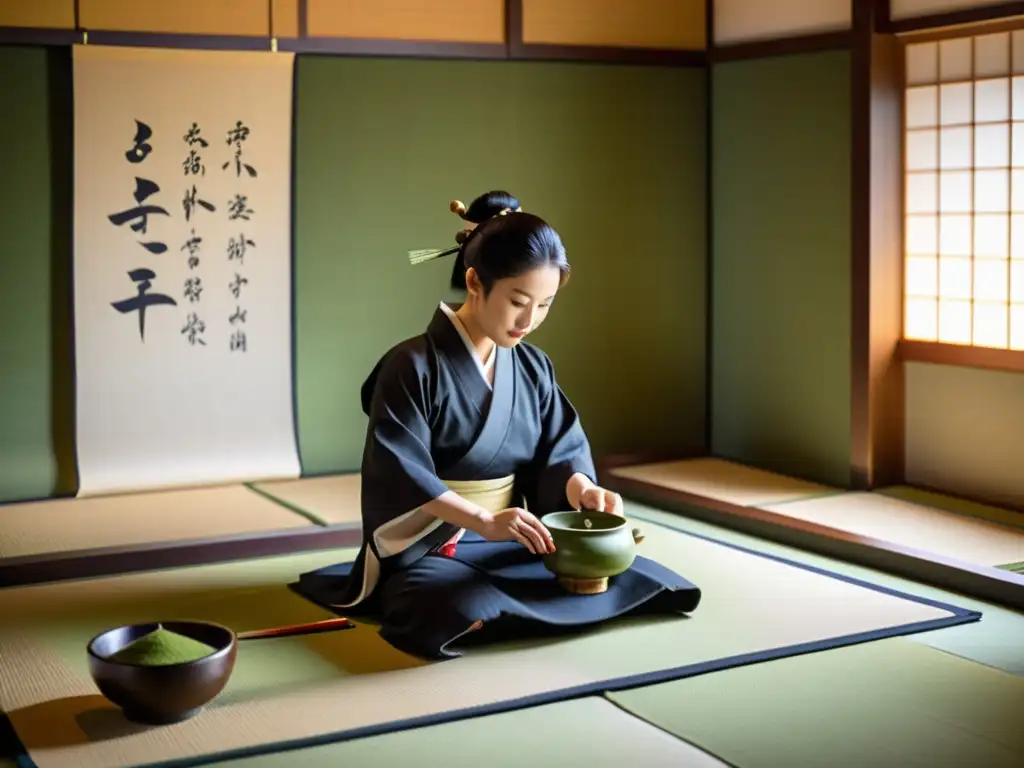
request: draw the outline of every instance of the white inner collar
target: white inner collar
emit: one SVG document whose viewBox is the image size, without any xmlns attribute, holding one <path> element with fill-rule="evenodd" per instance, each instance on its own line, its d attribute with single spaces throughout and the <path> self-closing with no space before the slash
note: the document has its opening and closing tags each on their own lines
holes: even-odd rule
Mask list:
<svg viewBox="0 0 1024 768">
<path fill-rule="evenodd" d="M 439 307 L 451 321 L 462 339 L 469 353 L 476 364 L 478 371 L 485 382 L 490 388 L 492 385 L 488 378 L 488 372 L 493 368 L 496 358 L 496 352 L 497 346 L 494 345 L 486 361 L 481 361 L 476 353 L 469 335 L 461 321 L 453 310 L 444 302 L 440 302 Z"/>
</svg>

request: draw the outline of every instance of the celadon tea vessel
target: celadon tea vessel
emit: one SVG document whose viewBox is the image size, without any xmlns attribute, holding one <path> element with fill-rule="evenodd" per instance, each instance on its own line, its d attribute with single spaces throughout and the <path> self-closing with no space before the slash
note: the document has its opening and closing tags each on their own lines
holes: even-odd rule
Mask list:
<svg viewBox="0 0 1024 768">
<path fill-rule="evenodd" d="M 638 528 L 632 528 L 625 518 L 611 513 L 582 510 L 557 512 L 546 515 L 540 521 L 549 529 L 555 544 L 556 551 L 543 557 L 544 566 L 557 576 L 560 582 L 568 591 L 580 594 L 598 594 L 607 590 L 609 578 L 625 572 L 633 563 L 636 556 L 636 546 L 644 538 Z"/>
</svg>

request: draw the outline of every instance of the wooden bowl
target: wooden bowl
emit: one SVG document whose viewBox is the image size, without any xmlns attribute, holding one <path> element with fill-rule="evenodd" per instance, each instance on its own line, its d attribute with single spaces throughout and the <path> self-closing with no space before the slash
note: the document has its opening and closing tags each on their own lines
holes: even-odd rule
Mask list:
<svg viewBox="0 0 1024 768">
<path fill-rule="evenodd" d="M 193 621 L 167 621 L 169 622 L 127 625 L 105 631 L 92 639 L 86 647 L 90 673 L 101 693 L 122 710 L 126 718 L 138 723 L 160 725 L 183 721 L 193 716 L 222 691 L 233 671 L 237 652 L 237 638 L 230 629 L 213 623 Z M 160 666 L 138 665 L 116 661 L 109 658 L 131 643 L 160 627 L 190 637 L 216 648 L 215 652 L 203 658 L 183 663 Z"/>
<path fill-rule="evenodd" d="M 597 594 L 607 590 L 609 578 L 627 571 L 636 557 L 636 545 L 644 538 L 638 528 L 632 528 L 625 518 L 611 513 L 584 510 L 549 513 L 540 520 L 550 532 L 555 544 L 556 551 L 543 557 L 544 566 L 557 576 L 562 586 L 571 592 L 579 594 Z"/>
</svg>

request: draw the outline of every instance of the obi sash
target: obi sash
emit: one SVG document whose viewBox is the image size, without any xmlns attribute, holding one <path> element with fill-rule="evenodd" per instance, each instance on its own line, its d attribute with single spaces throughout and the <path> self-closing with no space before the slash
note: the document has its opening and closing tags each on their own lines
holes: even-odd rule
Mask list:
<svg viewBox="0 0 1024 768">
<path fill-rule="evenodd" d="M 450 490 L 469 502 L 476 504 L 491 513 L 495 513 L 512 506 L 515 496 L 515 474 L 504 477 L 482 480 L 466 480 L 460 481 L 442 480 Z M 447 556 L 454 556 L 457 543 L 464 533 L 464 529 L 460 529 L 455 535 L 439 548 L 439 552 Z"/>
<path fill-rule="evenodd" d="M 443 480 L 444 484 L 453 492 L 470 502 L 478 505 L 490 512 L 495 513 L 514 505 L 515 474 L 504 477 L 482 480 L 467 480 L 459 481 Z"/>
</svg>

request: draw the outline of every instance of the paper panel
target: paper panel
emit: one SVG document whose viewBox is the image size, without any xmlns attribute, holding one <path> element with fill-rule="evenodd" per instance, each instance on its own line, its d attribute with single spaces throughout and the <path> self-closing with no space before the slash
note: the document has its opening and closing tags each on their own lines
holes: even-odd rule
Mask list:
<svg viewBox="0 0 1024 768">
<path fill-rule="evenodd" d="M 135 0 L 79 0 L 79 22 L 84 29 L 186 34 L 265 36 L 269 35 L 270 0 L 150 0 L 146 3 Z"/>
<path fill-rule="evenodd" d="M 1021 457 L 1024 453 L 1024 434 L 1018 426 L 1024 422 L 1024 377 L 1014 372 L 908 362 L 906 369 L 906 483 L 1019 509 L 1024 507 L 1024 476 L 1021 472 Z"/>
<path fill-rule="evenodd" d="M 299 30 L 299 0 L 273 0 L 272 11 L 272 34 L 277 37 L 290 38 L 298 38 Z"/>
<path fill-rule="evenodd" d="M 569 45 L 613 46 L 694 50 L 704 49 L 706 45 L 705 0 L 633 0 L 627 4 L 619 0 L 523 0 L 523 38 L 526 43 Z"/>
<path fill-rule="evenodd" d="M 40 28 L 75 29 L 74 9 L 74 0 L 0 0 L 0 27 Z"/>
<path fill-rule="evenodd" d="M 850 29 L 852 20 L 850 0 L 774 0 L 770 3 L 763 0 L 714 0 L 715 43 L 721 45 L 782 38 L 845 30 Z"/>
<path fill-rule="evenodd" d="M 503 0 L 343 0 L 308 0 L 307 30 L 310 37 L 339 37 L 485 43 L 503 43 L 505 39 L 505 9 Z"/>
</svg>

